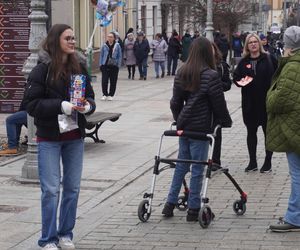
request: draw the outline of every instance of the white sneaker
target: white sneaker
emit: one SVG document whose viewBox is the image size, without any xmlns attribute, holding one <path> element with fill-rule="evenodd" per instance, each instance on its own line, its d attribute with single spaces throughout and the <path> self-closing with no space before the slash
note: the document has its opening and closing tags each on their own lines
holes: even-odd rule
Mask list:
<svg viewBox="0 0 300 250">
<path fill-rule="evenodd" d="M 47 250 L 59 250 L 59 249 L 55 243 L 50 243 L 46 244 L 43 248 L 42 246 L 42 249 Z"/>
<path fill-rule="evenodd" d="M 103 101 L 107 100 L 107 96 L 102 96 L 101 100 Z"/>
<path fill-rule="evenodd" d="M 74 250 L 75 248 L 75 247 L 72 241 L 69 237 L 62 237 L 60 238 L 59 239 L 59 244 L 58 244 L 61 249 L 64 250 Z"/>
<path fill-rule="evenodd" d="M 112 96 L 108 96 L 107 99 L 109 101 L 113 101 L 113 97 Z"/>
</svg>

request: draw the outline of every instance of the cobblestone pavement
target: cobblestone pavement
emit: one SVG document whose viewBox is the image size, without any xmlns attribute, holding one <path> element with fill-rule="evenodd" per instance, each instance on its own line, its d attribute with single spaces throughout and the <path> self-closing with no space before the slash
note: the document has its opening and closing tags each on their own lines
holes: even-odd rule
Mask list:
<svg viewBox="0 0 300 250">
<path fill-rule="evenodd" d="M 286 158 L 284 154 L 273 154 L 273 172 L 268 174 L 252 173 L 244 173 L 247 164 L 246 133 L 241 117 L 239 88 L 233 87 L 226 95 L 234 123 L 232 129 L 223 129 L 223 165 L 228 166 L 230 172 L 248 195 L 247 210 L 244 216 L 236 216 L 232 209 L 232 204 L 240 196 L 225 175 L 215 174 L 209 183 L 208 192 L 211 207 L 216 217 L 208 229 L 202 229 L 198 223 L 187 223 L 185 219 L 186 213 L 176 210 L 174 218 L 164 219 L 160 213 L 165 201 L 173 171 L 169 170 L 160 174 L 157 179 L 152 215 L 147 223 L 140 222 L 137 216 L 137 209 L 145 191 L 149 191 L 152 175 L 151 170 L 162 130 L 167 129 L 172 119 L 169 109 L 169 101 L 172 85 L 172 78 L 156 79 L 149 77 L 147 81 L 126 81 L 126 71 L 121 71 L 116 100 L 112 102 L 100 102 L 99 78 L 95 85 L 97 109 L 107 111 L 123 113 L 120 120 L 114 123 L 105 123 L 101 129 L 101 137 L 106 140 L 106 144 L 95 144 L 87 139 L 86 143 L 82 189 L 79 202 L 77 224 L 74 232 L 76 249 L 153 249 L 158 250 L 179 249 L 300 249 L 300 240 L 297 233 L 279 234 L 268 232 L 267 227 L 285 213 L 290 187 Z M 22 185 L 18 180 L 24 161 L 22 159 L 0 167 L 0 249 L 38 249 L 36 242 L 40 234 L 40 190 L 37 184 Z M 177 148 L 177 138 L 169 138 L 164 141 L 163 155 L 168 156 L 175 153 Z M 259 133 L 258 158 L 259 165 L 263 164 L 264 150 L 261 129 Z M 3 129 L 0 125 L 0 134 Z"/>
<path fill-rule="evenodd" d="M 122 200 L 122 205 L 114 211 L 103 221 L 96 226 L 92 231 L 77 242 L 77 249 L 157 249 L 161 250 L 174 249 L 291 249 L 300 249 L 299 245 L 300 241 L 299 234 L 295 233 L 280 234 L 272 233 L 267 230 L 268 225 L 275 222 L 285 212 L 290 186 L 285 156 L 281 154 L 275 154 L 273 160 L 273 172 L 268 174 L 252 173 L 245 173 L 244 169 L 247 163 L 247 158 L 245 140 L 245 130 L 242 123 L 240 109 L 233 114 L 234 126 L 230 129 L 224 129 L 223 138 L 223 161 L 244 190 L 248 193 L 247 212 L 242 216 L 236 216 L 232 208 L 234 200 L 239 199 L 239 195 L 225 175 L 219 174 L 214 175 L 209 184 L 208 193 L 210 200 L 210 205 L 216 217 L 208 229 L 202 229 L 198 223 L 187 223 L 185 219 L 187 213 L 176 210 L 174 218 L 168 219 L 163 218 L 161 213 L 166 197 L 173 171 L 166 171 L 161 174 L 157 182 L 152 214 L 147 224 L 140 222 L 137 216 L 137 209 L 145 191 L 149 191 L 152 172 L 147 173 L 144 177 L 132 184 L 134 186 L 132 194 Z M 263 158 L 263 145 L 261 132 L 258 158 L 261 165 Z"/>
</svg>

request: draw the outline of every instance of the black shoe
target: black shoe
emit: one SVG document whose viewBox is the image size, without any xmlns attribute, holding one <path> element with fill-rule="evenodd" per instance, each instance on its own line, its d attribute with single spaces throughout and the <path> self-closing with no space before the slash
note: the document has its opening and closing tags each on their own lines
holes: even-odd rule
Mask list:
<svg viewBox="0 0 300 250">
<path fill-rule="evenodd" d="M 187 212 L 186 220 L 189 222 L 198 221 L 199 214 L 199 210 L 201 209 L 189 209 Z"/>
<path fill-rule="evenodd" d="M 245 172 L 249 172 L 256 171 L 258 170 L 257 165 L 257 163 L 251 163 L 251 161 L 245 169 Z"/>
<path fill-rule="evenodd" d="M 164 71 L 161 75 L 161 78 L 164 78 L 165 74 Z"/>
<path fill-rule="evenodd" d="M 271 225 L 269 227 L 270 230 L 274 232 L 298 232 L 300 231 L 300 227 L 298 226 L 293 225 L 288 223 L 283 220 L 283 218 L 279 218 L 279 222 L 277 224 Z"/>
<path fill-rule="evenodd" d="M 164 216 L 165 217 L 173 217 L 174 215 L 173 211 L 175 207 L 175 204 L 174 204 L 167 202 L 166 202 L 162 211 L 162 213 Z"/>
<path fill-rule="evenodd" d="M 129 73 L 128 78 L 129 79 L 131 79 L 131 75 Z"/>
<path fill-rule="evenodd" d="M 172 76 L 175 76 L 175 73 L 172 73 Z"/>
<path fill-rule="evenodd" d="M 268 173 L 272 171 L 272 169 L 271 162 L 269 161 L 265 161 L 263 165 L 260 170 L 260 173 Z"/>
<path fill-rule="evenodd" d="M 146 80 L 148 78 L 145 77 L 142 79 Z"/>
<path fill-rule="evenodd" d="M 170 76 L 170 73 L 167 73 L 167 76 Z"/>
<path fill-rule="evenodd" d="M 157 75 L 156 78 L 157 79 L 160 77 Z"/>
<path fill-rule="evenodd" d="M 132 77 L 132 80 L 136 79 L 135 78 L 134 74 Z"/>
</svg>

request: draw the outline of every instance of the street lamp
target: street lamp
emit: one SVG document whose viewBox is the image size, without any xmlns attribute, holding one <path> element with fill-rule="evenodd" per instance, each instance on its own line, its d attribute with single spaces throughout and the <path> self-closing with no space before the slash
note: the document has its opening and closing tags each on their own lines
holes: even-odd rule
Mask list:
<svg viewBox="0 0 300 250">
<path fill-rule="evenodd" d="M 32 69 L 36 66 L 38 59 L 38 52 L 40 44 L 44 40 L 47 35 L 46 26 L 46 22 L 48 17 L 45 13 L 45 0 L 31 0 L 30 7 L 31 5 L 31 13 L 28 18 L 31 22 L 30 28 L 29 45 L 29 49 L 31 53 L 24 65 L 22 72 L 25 76 L 27 78 Z M 34 127 L 33 117 L 27 115 L 28 139 L 28 148 L 27 153 L 26 160 L 22 168 L 22 177 L 24 181 L 30 180 L 30 179 L 34 180 L 38 179 L 38 170 L 37 151 L 37 147 L 35 135 L 36 128 Z"/>
<path fill-rule="evenodd" d="M 213 42 L 214 41 L 213 34 L 214 29 L 213 26 L 213 5 L 212 0 L 207 0 L 207 12 L 206 27 L 205 29 L 206 33 L 206 37 L 209 41 Z"/>
</svg>

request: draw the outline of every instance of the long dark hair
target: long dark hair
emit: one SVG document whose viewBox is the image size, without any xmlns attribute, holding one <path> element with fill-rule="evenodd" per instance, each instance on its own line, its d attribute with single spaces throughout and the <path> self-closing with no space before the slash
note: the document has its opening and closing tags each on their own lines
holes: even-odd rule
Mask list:
<svg viewBox="0 0 300 250">
<path fill-rule="evenodd" d="M 215 42 L 212 42 L 213 50 L 214 48 L 214 53 L 215 61 L 216 65 L 219 65 L 221 62 L 223 58 L 222 55 L 222 53 L 218 47 Z"/>
<path fill-rule="evenodd" d="M 62 52 L 60 44 L 60 37 L 63 32 L 68 29 L 72 29 L 71 27 L 65 24 L 55 24 L 49 31 L 47 36 L 42 45 L 42 47 L 49 55 L 51 59 L 50 68 L 53 75 L 54 80 L 62 79 L 67 81 L 70 80 L 71 74 L 77 74 L 81 72 L 81 69 L 78 57 L 74 54 L 69 54 L 67 58 L 67 62 L 63 63 Z"/>
<path fill-rule="evenodd" d="M 203 37 L 199 37 L 192 42 L 187 60 L 179 70 L 178 75 L 179 82 L 183 85 L 185 89 L 189 91 L 193 91 L 199 88 L 200 83 L 201 79 L 201 73 L 203 69 L 208 68 L 215 69 L 215 60 L 213 54 L 211 42 L 207 38 Z"/>
</svg>

